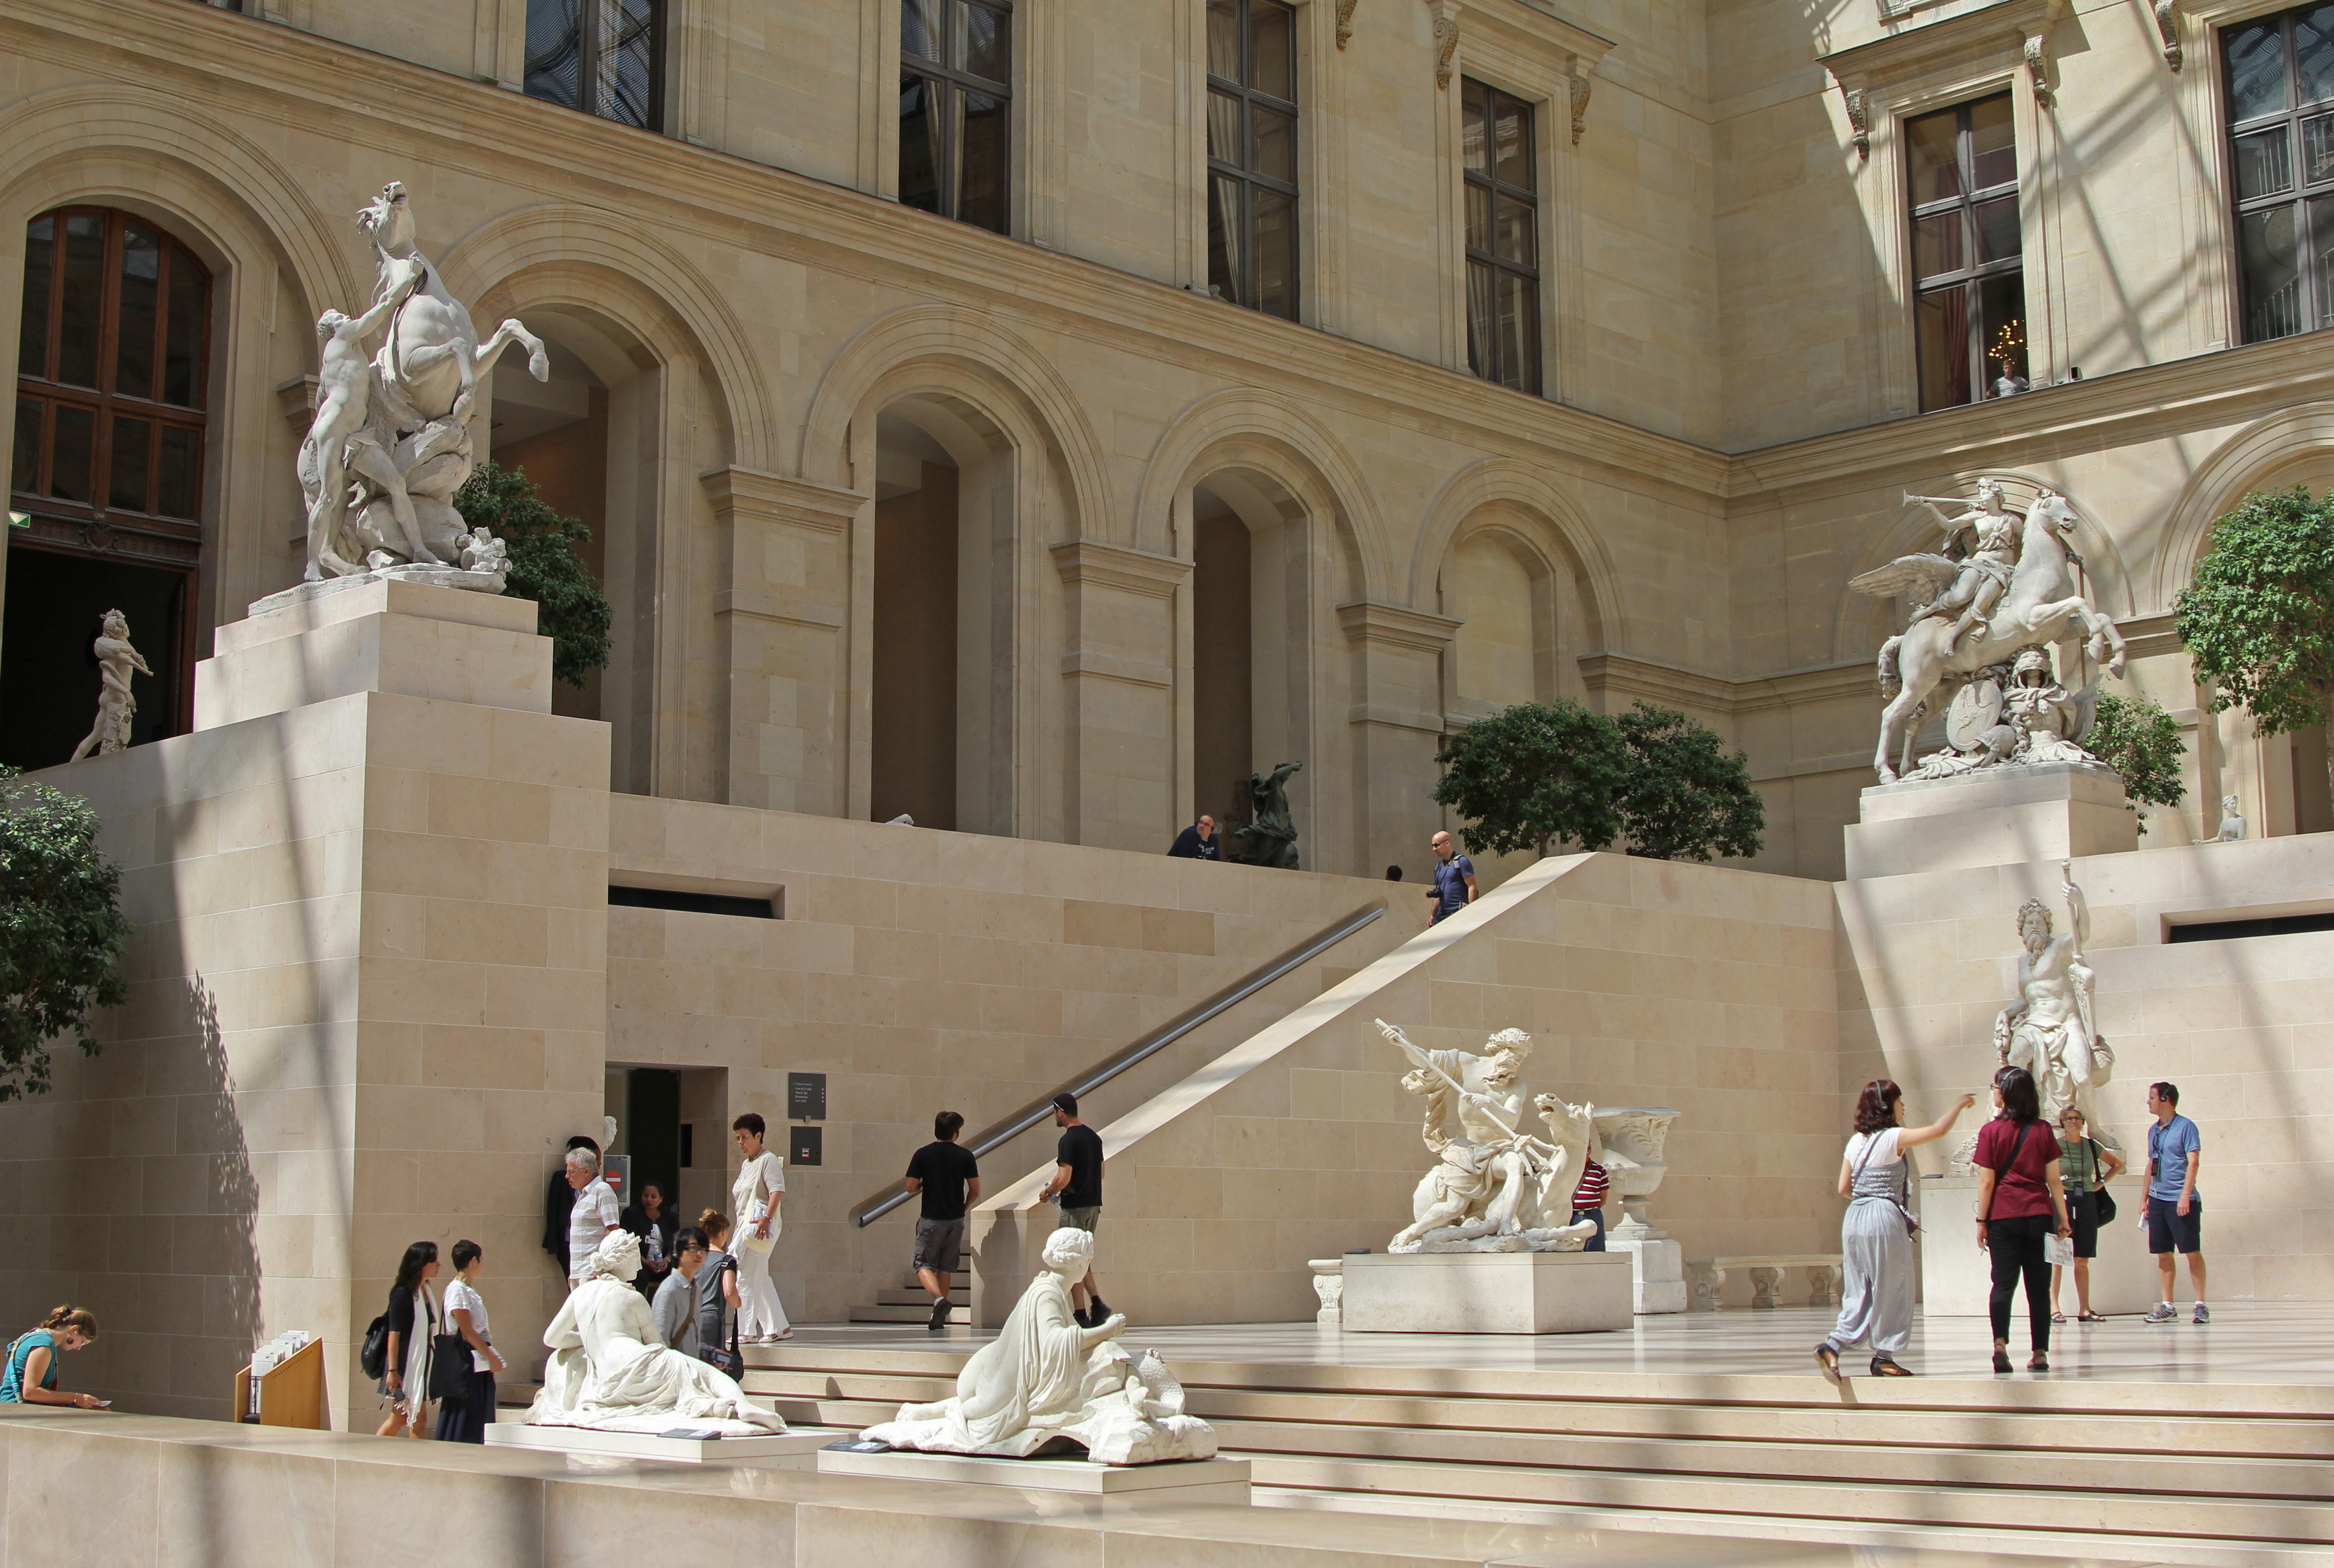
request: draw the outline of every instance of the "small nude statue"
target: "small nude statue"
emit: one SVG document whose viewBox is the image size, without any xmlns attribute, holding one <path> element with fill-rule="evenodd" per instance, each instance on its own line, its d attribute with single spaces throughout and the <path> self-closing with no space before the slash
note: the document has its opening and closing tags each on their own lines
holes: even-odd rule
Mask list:
<svg viewBox="0 0 2334 1568">
<path fill-rule="evenodd" d="M 2223 796 L 2222 803 L 2223 815 L 2213 841 L 2223 843 L 2242 841 L 2245 832 L 2245 820 L 2241 812 L 2240 798 L 2233 793 Z"/>
<path fill-rule="evenodd" d="M 352 318 L 335 309 L 326 309 L 315 323 L 320 346 L 319 386 L 314 414 L 299 454 L 299 472 L 307 503 L 308 552 L 304 580 L 319 581 L 328 566 L 339 576 L 357 570 L 334 550 L 346 508 L 349 463 L 353 460 L 371 474 L 381 469 L 395 507 L 403 499 L 403 488 L 392 465 L 371 460 L 381 456 L 378 436 L 371 436 L 373 367 L 363 344 L 380 333 L 421 280 L 421 268 L 409 265 L 403 276 L 366 313 Z M 396 512 L 400 524 L 418 541 L 419 534 L 409 502 Z M 351 452 L 351 442 L 361 442 L 362 450 Z"/>
<path fill-rule="evenodd" d="M 128 749 L 136 706 L 130 685 L 133 672 L 151 676 L 153 673 L 130 642 L 126 618 L 119 609 L 107 611 L 101 620 L 101 631 L 92 646 L 101 669 L 101 684 L 98 714 L 92 731 L 68 760 L 77 761 L 94 751 L 102 756 Z"/>
</svg>

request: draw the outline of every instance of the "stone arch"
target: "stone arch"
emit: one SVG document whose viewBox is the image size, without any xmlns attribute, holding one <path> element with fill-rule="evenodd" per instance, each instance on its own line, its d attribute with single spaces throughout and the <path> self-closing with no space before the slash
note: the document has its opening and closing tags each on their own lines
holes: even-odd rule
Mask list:
<svg viewBox="0 0 2334 1568">
<path fill-rule="evenodd" d="M 842 348 L 822 379 L 805 417 L 797 471 L 802 478 L 846 489 L 852 484 L 849 433 L 853 421 L 894 397 L 915 391 L 956 392 L 1009 430 L 1007 410 L 1018 403 L 1027 417 L 1027 432 L 1041 440 L 1066 477 L 1073 509 L 1070 537 L 1109 537 L 1115 530 L 1106 467 L 1081 403 L 1056 368 L 1030 344 L 989 315 L 947 305 L 910 306 L 870 323 Z"/>
<path fill-rule="evenodd" d="M 1569 571 L 1580 585 L 1582 602 L 1591 619 L 1586 651 L 1609 650 L 1622 622 L 1616 574 L 1609 554 L 1576 504 L 1541 470 L 1517 460 L 1494 457 L 1482 460 L 1454 475 L 1432 506 L 1413 553 L 1408 584 L 1409 604 L 1415 608 L 1430 608 L 1442 566 L 1465 533 L 1496 523 L 1557 570 Z"/>
<path fill-rule="evenodd" d="M 1134 547 L 1156 555 L 1190 558 L 1190 542 L 1172 537 L 1175 498 L 1215 469 L 1248 468 L 1268 476 L 1332 520 L 1354 553 L 1360 598 L 1380 600 L 1394 575 L 1385 533 L 1365 479 L 1342 444 L 1313 418 L 1283 401 L 1247 389 L 1229 389 L 1201 399 L 1185 409 L 1162 436 L 1147 461 L 1133 518 Z"/>
<path fill-rule="evenodd" d="M 709 373 L 721 399 L 733 462 L 742 469 L 775 473 L 781 460 L 774 406 L 757 358 L 749 348 L 743 327 L 714 286 L 678 251 L 611 215 L 581 207 L 543 206 L 504 217 L 470 232 L 437 259 L 456 296 L 472 300 L 482 329 L 493 325 L 487 305 L 519 275 L 535 274 L 573 295 L 561 302 L 608 312 L 651 343 L 676 324 Z"/>
<path fill-rule="evenodd" d="M 2321 401 L 2286 408 L 2254 422 L 2222 444 L 2195 471 L 2172 508 L 2155 559 L 2153 605 L 2167 611 L 2206 549 L 2213 523 L 2241 497 L 2276 469 L 2310 455 L 2334 453 L 2334 402 Z"/>
</svg>

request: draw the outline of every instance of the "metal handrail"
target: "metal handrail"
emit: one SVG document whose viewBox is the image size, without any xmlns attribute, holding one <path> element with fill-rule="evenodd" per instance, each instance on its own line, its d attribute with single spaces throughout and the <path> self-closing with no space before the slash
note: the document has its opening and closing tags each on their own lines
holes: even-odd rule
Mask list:
<svg viewBox="0 0 2334 1568">
<path fill-rule="evenodd" d="M 1381 917 L 1385 912 L 1382 905 L 1360 908 L 1264 966 L 1213 994 L 1069 1082 L 981 1132 L 969 1147 L 978 1160 L 1041 1122 L 1053 1110 L 1053 1094 L 1065 1090 L 1082 1098 L 1241 1002 Z M 910 1198 L 902 1179 L 863 1203 L 851 1215 L 855 1226 L 864 1227 Z"/>
</svg>

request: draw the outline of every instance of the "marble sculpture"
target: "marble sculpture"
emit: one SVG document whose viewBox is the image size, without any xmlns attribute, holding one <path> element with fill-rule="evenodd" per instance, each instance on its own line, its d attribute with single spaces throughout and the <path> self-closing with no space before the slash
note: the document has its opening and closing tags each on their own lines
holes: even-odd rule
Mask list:
<svg viewBox="0 0 2334 1568">
<path fill-rule="evenodd" d="M 552 1353 L 542 1388 L 525 1418 L 529 1425 L 656 1435 L 681 1427 L 739 1437 L 785 1432 L 786 1424 L 776 1413 L 750 1403 L 738 1382 L 699 1359 L 663 1345 L 647 1301 L 631 1283 L 641 1268 L 639 1237 L 619 1229 L 603 1241 L 592 1258 L 590 1278 L 568 1295 L 543 1335 Z"/>
<path fill-rule="evenodd" d="M 1124 1314 L 1114 1313 L 1091 1330 L 1075 1321 L 1069 1285 L 1087 1273 L 1094 1252 L 1091 1233 L 1062 1226 L 1047 1236 L 1040 1267 L 994 1340 L 976 1351 L 959 1372 L 954 1396 L 931 1404 L 903 1404 L 894 1420 L 866 1428 L 862 1439 L 923 1452 L 1006 1457 L 1033 1457 L 1082 1448 L 1092 1462 L 1119 1466 L 1212 1457 L 1217 1447 L 1215 1432 L 1204 1420 L 1184 1413 L 1184 1392 L 1154 1350 L 1132 1360 L 1116 1341 L 1126 1327 Z"/>
<path fill-rule="evenodd" d="M 1301 762 L 1279 762 L 1270 773 L 1253 774 L 1247 785 L 1252 820 L 1230 833 L 1227 857 L 1237 863 L 1293 870 L 1300 868 L 1297 837 L 1288 793 L 1288 780 L 1304 768 Z"/>
<path fill-rule="evenodd" d="M 1982 769 L 2067 762 L 2105 768 L 2080 745 L 2093 724 L 2098 682 L 2071 693 L 2052 672 L 2049 645 L 2076 636 L 2109 677 L 2122 674 L 2126 643 L 2117 626 L 2080 591 L 2071 570 L 2082 560 L 2069 547 L 2078 516 L 2062 496 L 2040 489 L 2021 520 L 2005 503 L 2003 480 L 1980 480 L 1977 499 L 1951 519 L 1936 509 L 1937 498 L 1907 496 L 1905 500 L 1929 508 L 1944 527 L 1943 553 L 1913 553 L 1851 580 L 1851 588 L 1880 596 L 1902 595 L 1916 605 L 1905 631 L 1884 643 L 1876 666 L 1886 706 L 1874 764 L 1882 784 L 1895 782 L 1905 772 L 1922 779 L 1946 778 Z M 1921 720 L 1939 692 L 1950 692 L 1945 749 L 1922 760 L 1916 771 L 1912 754 Z"/>
<path fill-rule="evenodd" d="M 2071 881 L 2071 862 L 2061 861 L 2063 890 L 2070 915 L 2069 931 L 2054 934 L 2050 910 L 2039 899 L 2029 899 L 2018 912 L 2018 928 L 2024 949 L 2018 964 L 2019 998 L 2001 1009 L 1992 1032 L 2000 1062 L 2025 1069 L 2035 1077 L 2044 1122 L 2054 1125 L 2067 1104 L 2076 1104 L 2090 1125 L 2098 1126 L 2091 1091 L 2110 1079 L 2114 1053 L 2096 1031 L 2093 999 L 2094 971 L 2083 961 L 2082 942 L 2088 933 L 2088 908 L 2081 889 Z"/>
<path fill-rule="evenodd" d="M 2245 831 L 2245 819 L 2242 814 L 2240 798 L 2234 794 L 2226 794 L 2222 799 L 2223 815 L 2213 842 L 2235 842 L 2243 840 Z"/>
<path fill-rule="evenodd" d="M 474 467 L 469 425 L 478 383 L 513 342 L 529 348 L 529 371 L 538 381 L 548 379 L 545 345 L 516 319 L 507 320 L 481 345 L 467 308 L 448 293 L 436 267 L 415 243 L 415 220 L 402 183 L 391 181 L 357 218 L 376 252 L 377 279 L 371 301 L 356 317 L 328 308 L 316 322 L 320 351 L 316 407 L 298 460 L 307 521 L 307 582 L 376 572 L 500 594 L 506 565 L 501 542 L 467 528 L 451 499 Z"/>
<path fill-rule="evenodd" d="M 1422 1137 L 1437 1160 L 1413 1193 L 1413 1220 L 1389 1242 L 1389 1253 L 1580 1251 L 1596 1230 L 1593 1222 L 1569 1224 L 1570 1200 L 1596 1130 L 1594 1107 L 1571 1105 L 1545 1093 L 1532 1101 L 1550 1137 L 1545 1140 L 1520 1130 L 1525 1095 L 1519 1076 L 1532 1042 L 1528 1033 L 1509 1028 L 1490 1037 L 1485 1052 L 1420 1050 L 1397 1027 L 1378 1020 L 1380 1031 L 1416 1065 L 1401 1081 L 1405 1091 L 1426 1099 Z"/>
<path fill-rule="evenodd" d="M 92 729 L 68 760 L 75 762 L 94 750 L 101 756 L 128 749 L 136 705 L 130 686 L 133 672 L 152 676 L 152 672 L 130 643 L 126 618 L 119 609 L 108 610 L 101 619 L 101 634 L 92 644 L 101 671 L 101 689 L 98 713 Z"/>
</svg>

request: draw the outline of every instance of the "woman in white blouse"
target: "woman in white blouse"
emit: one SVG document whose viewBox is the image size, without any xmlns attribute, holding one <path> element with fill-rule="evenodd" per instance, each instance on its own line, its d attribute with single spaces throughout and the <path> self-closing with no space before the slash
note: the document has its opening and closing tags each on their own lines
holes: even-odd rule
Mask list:
<svg viewBox="0 0 2334 1568">
<path fill-rule="evenodd" d="M 1842 1226 L 1844 1288 L 1835 1330 L 1814 1350 L 1823 1376 L 1837 1383 L 1840 1355 L 1866 1342 L 1874 1350 L 1869 1370 L 1876 1378 L 1914 1375 L 1895 1358 L 1908 1346 L 1914 1308 L 1915 1263 L 1911 1244 L 1914 1223 L 1909 1208 L 1908 1149 L 1943 1138 L 1975 1098 L 1966 1093 L 1936 1122 L 1918 1128 L 1904 1127 L 1904 1103 L 1899 1086 L 1886 1078 L 1868 1082 L 1858 1098 L 1855 1131 L 1846 1147 L 1837 1190 L 1850 1200 Z"/>
<path fill-rule="evenodd" d="M 449 1254 L 457 1275 L 444 1292 L 443 1305 L 448 1331 L 460 1336 L 470 1348 L 470 1375 L 467 1398 L 443 1400 L 437 1432 L 438 1440 L 483 1444 L 485 1427 L 494 1419 L 496 1405 L 496 1375 L 508 1370 L 491 1342 L 487 1305 L 476 1287 L 483 1268 L 483 1251 L 474 1241 L 457 1241 Z"/>
<path fill-rule="evenodd" d="M 793 1336 L 769 1272 L 772 1252 L 781 1229 L 780 1210 L 785 1192 L 784 1166 L 766 1146 L 766 1122 L 758 1114 L 748 1112 L 737 1118 L 732 1128 L 745 1161 L 733 1186 L 733 1206 L 738 1217 L 733 1253 L 738 1264 L 737 1281 L 742 1298 L 738 1329 L 742 1344 L 770 1344 Z"/>
</svg>

